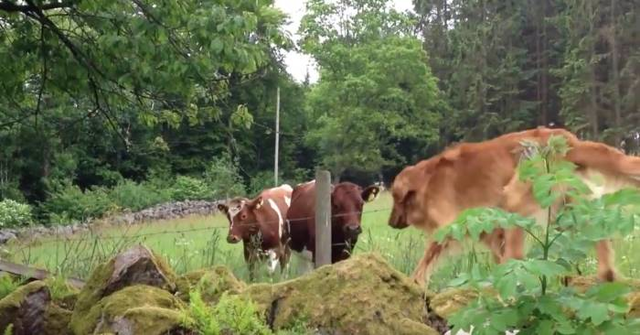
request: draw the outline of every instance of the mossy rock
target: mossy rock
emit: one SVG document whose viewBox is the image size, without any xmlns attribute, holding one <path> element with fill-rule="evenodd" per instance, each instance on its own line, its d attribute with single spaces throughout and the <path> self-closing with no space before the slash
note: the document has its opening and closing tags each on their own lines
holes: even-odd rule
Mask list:
<svg viewBox="0 0 640 335">
<path fill-rule="evenodd" d="M 635 318 L 640 318 L 640 292 L 632 292 L 628 297 L 628 301 L 630 308 L 628 315 Z"/>
<path fill-rule="evenodd" d="M 113 333 L 121 335 L 130 334 L 160 335 L 171 334 L 180 330 L 181 312 L 185 307 L 184 303 L 167 291 L 156 287 L 145 285 L 133 285 L 118 291 L 102 299 L 80 318 L 74 313 L 71 324 L 71 328 L 74 334 L 79 335 L 101 333 Z"/>
<path fill-rule="evenodd" d="M 573 287 L 579 292 L 585 292 L 591 287 L 600 283 L 599 279 L 595 276 L 579 276 L 575 277 L 569 278 L 569 286 Z M 640 280 L 636 279 L 627 278 L 623 278 L 618 280 L 619 281 L 630 286 L 633 290 L 640 291 Z"/>
<path fill-rule="evenodd" d="M 72 285 L 71 285 L 66 281 L 59 280 L 52 278 L 47 278 L 43 280 L 50 289 L 52 299 L 54 303 L 63 308 L 69 310 L 73 310 L 79 294 L 80 290 Z"/>
<path fill-rule="evenodd" d="M 43 335 L 72 335 L 69 325 L 71 320 L 72 312 L 55 304 L 56 303 L 50 303 L 46 310 L 45 315 L 45 325 Z"/>
<path fill-rule="evenodd" d="M 45 322 L 45 312 L 51 300 L 49 289 L 43 281 L 34 281 L 26 285 L 22 286 L 1 300 L 0 301 L 0 332 L 4 332 L 9 325 L 13 323 L 13 335 L 28 334 L 39 334 L 43 333 Z"/>
<path fill-rule="evenodd" d="M 453 314 L 466 306 L 478 297 L 478 293 L 475 289 L 457 288 L 451 288 L 437 294 L 430 299 L 429 305 L 436 315 L 442 318 L 447 319 Z"/>
<path fill-rule="evenodd" d="M 189 292 L 193 290 L 197 287 L 201 288 L 202 297 L 205 302 L 212 303 L 216 303 L 224 292 L 228 292 L 231 294 L 236 294 L 241 292 L 246 287 L 245 283 L 237 279 L 231 271 L 227 267 L 221 266 L 217 266 L 210 269 L 204 269 L 190 272 L 178 278 L 176 282 L 177 290 L 177 296 L 184 301 L 189 301 Z"/>
<path fill-rule="evenodd" d="M 175 274 L 163 259 L 144 246 L 137 245 L 119 254 L 107 262 L 98 266 L 81 291 L 75 304 L 72 323 L 79 323 L 84 320 L 91 309 L 102 299 L 125 287 L 140 284 L 158 287 L 172 292 L 175 291 Z"/>
<path fill-rule="evenodd" d="M 426 308 L 422 290 L 408 278 L 391 267 L 377 254 L 368 253 L 356 255 L 347 260 L 321 267 L 311 273 L 292 280 L 276 284 L 259 284 L 249 285 L 240 295 L 255 301 L 265 313 L 269 325 L 276 329 L 286 328 L 302 318 L 310 327 L 318 329 L 328 329 L 338 333 L 351 334 L 439 334 L 423 323 L 426 313 Z"/>
</svg>

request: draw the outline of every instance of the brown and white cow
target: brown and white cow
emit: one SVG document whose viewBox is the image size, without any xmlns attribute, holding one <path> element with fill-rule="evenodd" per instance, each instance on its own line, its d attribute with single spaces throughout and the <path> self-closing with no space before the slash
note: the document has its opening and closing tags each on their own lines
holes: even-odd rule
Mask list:
<svg viewBox="0 0 640 335">
<path fill-rule="evenodd" d="M 553 135 L 565 137 L 571 149 L 562 158 L 577 165 L 576 173 L 593 191 L 592 197 L 614 192 L 626 186 L 640 186 L 640 157 L 627 156 L 618 150 L 602 143 L 580 140 L 568 130 L 540 128 L 511 133 L 479 143 L 464 143 L 445 150 L 436 156 L 405 168 L 395 179 L 391 188 L 394 202 L 389 224 L 393 228 L 402 229 L 412 225 L 429 233 L 451 223 L 463 210 L 475 207 L 496 207 L 525 216 L 535 217 L 540 222 L 546 218 L 546 212 L 541 209 L 533 197 L 530 184 L 520 181 L 517 172 L 517 166 L 523 151 L 522 140 L 528 140 L 543 144 Z M 520 229 L 505 230 L 497 229 L 493 233 L 482 236 L 482 240 L 493 252 L 495 261 L 503 262 L 511 258 L 520 259 L 524 257 L 524 232 Z M 439 257 L 453 245 L 452 240 L 441 243 L 429 243 L 412 277 L 418 282 L 428 282 L 431 272 Z M 600 279 L 610 281 L 614 279 L 613 252 L 608 241 L 599 241 L 596 246 L 598 261 L 598 275 Z M 603 177 L 599 188 L 593 180 L 599 176 Z"/>
<path fill-rule="evenodd" d="M 363 205 L 367 202 L 373 201 L 378 195 L 380 191 L 379 186 L 370 186 L 364 189 L 357 185 L 349 182 L 343 182 L 331 186 L 332 244 L 332 263 L 349 258 L 357 241 L 359 235 L 362 231 L 361 224 Z M 299 185 L 293 190 L 291 204 L 287 217 L 286 234 L 289 238 L 288 243 L 291 249 L 295 251 L 309 262 L 315 262 L 315 215 L 316 187 L 315 180 Z"/>
<path fill-rule="evenodd" d="M 218 207 L 221 212 L 225 213 L 229 222 L 229 229 L 227 239 L 227 243 L 237 243 L 243 241 L 244 257 L 249 267 L 251 279 L 254 275 L 256 262 L 268 259 L 268 269 L 270 273 L 274 272 L 276 267 L 280 262 L 281 273 L 287 265 L 290 253 L 288 246 L 283 242 L 284 222 L 291 200 L 292 190 L 291 186 L 285 184 L 276 188 L 264 189 L 255 199 L 239 198 L 232 199 L 225 205 L 221 203 Z"/>
</svg>

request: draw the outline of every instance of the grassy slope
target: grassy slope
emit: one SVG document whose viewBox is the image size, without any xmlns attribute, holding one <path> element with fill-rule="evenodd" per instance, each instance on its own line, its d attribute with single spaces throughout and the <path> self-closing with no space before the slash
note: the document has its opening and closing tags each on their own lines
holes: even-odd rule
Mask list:
<svg viewBox="0 0 640 335">
<path fill-rule="evenodd" d="M 227 224 L 226 218 L 220 215 L 206 217 L 192 217 L 175 220 L 130 226 L 101 226 L 90 233 L 73 236 L 71 240 L 61 241 L 46 239 L 28 244 L 8 246 L 8 250 L 13 261 L 42 267 L 69 275 L 84 277 L 93 269 L 96 263 L 104 260 L 131 244 L 142 242 L 166 257 L 174 269 L 180 273 L 217 264 L 226 264 L 241 278 L 247 279 L 247 272 L 243 257 L 241 244 L 231 245 L 226 242 Z M 375 251 L 380 253 L 402 272 L 410 274 L 424 250 L 424 238 L 422 233 L 412 228 L 397 230 L 390 228 L 387 223 L 391 206 L 391 196 L 385 192 L 379 199 L 365 206 L 365 212 L 362 217 L 364 232 L 358 242 L 355 252 Z M 468 270 L 471 263 L 478 261 L 486 266 L 490 266 L 489 257 L 484 251 L 477 248 L 475 253 L 463 254 L 445 260 L 432 278 L 432 288 L 437 289 L 442 287 L 459 272 Z M 623 239 L 615 243 L 618 266 L 622 274 L 631 277 L 640 277 L 640 243 L 631 239 Z M 296 275 L 297 259 L 292 256 L 292 268 L 287 273 L 288 277 Z M 280 275 L 269 279 L 264 272 L 258 280 L 263 281 L 281 280 Z M 581 266 L 591 273 L 595 267 L 595 260 Z"/>
</svg>

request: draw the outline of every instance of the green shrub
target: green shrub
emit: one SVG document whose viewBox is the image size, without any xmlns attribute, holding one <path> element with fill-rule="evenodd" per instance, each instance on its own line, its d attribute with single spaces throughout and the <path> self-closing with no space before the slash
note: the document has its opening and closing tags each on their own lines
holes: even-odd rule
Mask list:
<svg viewBox="0 0 640 335">
<path fill-rule="evenodd" d="M 108 191 L 104 188 L 96 187 L 83 192 L 78 186 L 74 185 L 69 181 L 65 181 L 55 186 L 48 200 L 42 205 L 45 213 L 48 214 L 51 223 L 58 224 L 67 224 L 73 222 L 84 221 L 90 218 L 98 218 L 103 216 L 116 208 L 115 204 L 109 197 Z M 64 222 L 63 219 L 72 221 Z"/>
<path fill-rule="evenodd" d="M 11 227 L 24 226 L 28 225 L 32 222 L 32 218 L 31 207 L 26 204 L 22 204 L 10 199 L 6 199 L 0 202 L 0 227 Z"/>
<path fill-rule="evenodd" d="M 207 305 L 203 300 L 199 290 L 190 291 L 190 305 L 183 319 L 184 326 L 197 331 L 199 334 L 206 335 L 233 334 L 261 334 L 268 335 L 273 333 L 270 330 L 261 318 L 256 306 L 253 302 L 246 300 L 234 295 L 223 294 L 217 304 L 213 307 Z"/>
<path fill-rule="evenodd" d="M 204 174 L 204 179 L 210 192 L 212 198 L 217 199 L 227 198 L 240 195 L 244 195 L 246 192 L 243 182 L 239 172 L 239 167 L 237 163 L 232 160 L 229 156 L 225 154 L 215 158 L 212 160 Z"/>
<path fill-rule="evenodd" d="M 114 204 L 123 209 L 129 209 L 133 211 L 138 211 L 171 200 L 171 191 L 168 189 L 163 190 L 157 189 L 146 183 L 139 183 L 129 180 L 124 180 L 109 191 L 109 197 Z"/>
<path fill-rule="evenodd" d="M 554 191 L 558 188 L 567 190 L 573 201 L 560 208 L 555 220 L 549 220 L 541 228 L 534 219 L 492 208 L 474 208 L 466 210 L 451 224 L 436 232 L 434 238 L 439 244 L 448 239 L 463 241 L 467 235 L 478 241 L 481 234 L 499 228 L 521 228 L 534 239 L 534 246 L 528 259 L 518 260 L 512 259 L 497 266 L 489 272 L 474 265 L 471 272 L 462 274 L 450 284 L 456 286 L 468 286 L 478 293 L 479 298 L 450 317 L 449 322 L 453 325 L 452 334 L 462 330 L 469 331 L 474 326 L 474 334 L 502 334 L 509 329 L 518 329 L 524 334 L 631 334 L 640 332 L 640 321 L 625 318 L 629 308 L 625 296 L 631 289 L 622 282 L 596 284 L 584 293 L 573 288 L 560 286 L 561 279 L 570 274 L 572 264 L 584 260 L 597 242 L 617 234 L 627 236 L 633 232 L 635 224 L 634 214 L 626 209 L 640 202 L 640 193 L 632 189 L 626 189 L 594 199 L 589 198 L 590 190 L 574 173 L 575 165 L 565 161 L 553 159 L 558 155 L 564 155 L 569 149 L 563 137 L 551 137 L 546 147 L 528 143 L 530 156 L 519 165 L 518 173 L 521 180 L 532 184 L 534 198 L 552 219 L 551 206 L 562 194 Z M 497 295 L 483 288 L 490 286 L 497 290 Z"/>
<path fill-rule="evenodd" d="M 177 201 L 211 199 L 211 193 L 205 182 L 201 179 L 195 178 L 188 176 L 178 176 L 173 186 L 172 193 L 172 199 Z"/>
<path fill-rule="evenodd" d="M 11 277 L 12 276 L 6 275 L 4 275 L 0 277 L 0 300 L 7 296 L 16 290 L 20 287 L 20 284 Z"/>
</svg>

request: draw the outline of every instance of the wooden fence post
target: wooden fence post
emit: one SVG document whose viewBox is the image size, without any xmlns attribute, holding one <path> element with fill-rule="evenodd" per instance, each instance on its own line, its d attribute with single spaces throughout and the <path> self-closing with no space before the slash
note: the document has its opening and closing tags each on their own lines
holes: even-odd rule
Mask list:
<svg viewBox="0 0 640 335">
<path fill-rule="evenodd" d="M 320 170 L 316 172 L 316 195 L 315 230 L 315 268 L 331 263 L 331 180 L 331 176 L 329 171 Z"/>
</svg>

